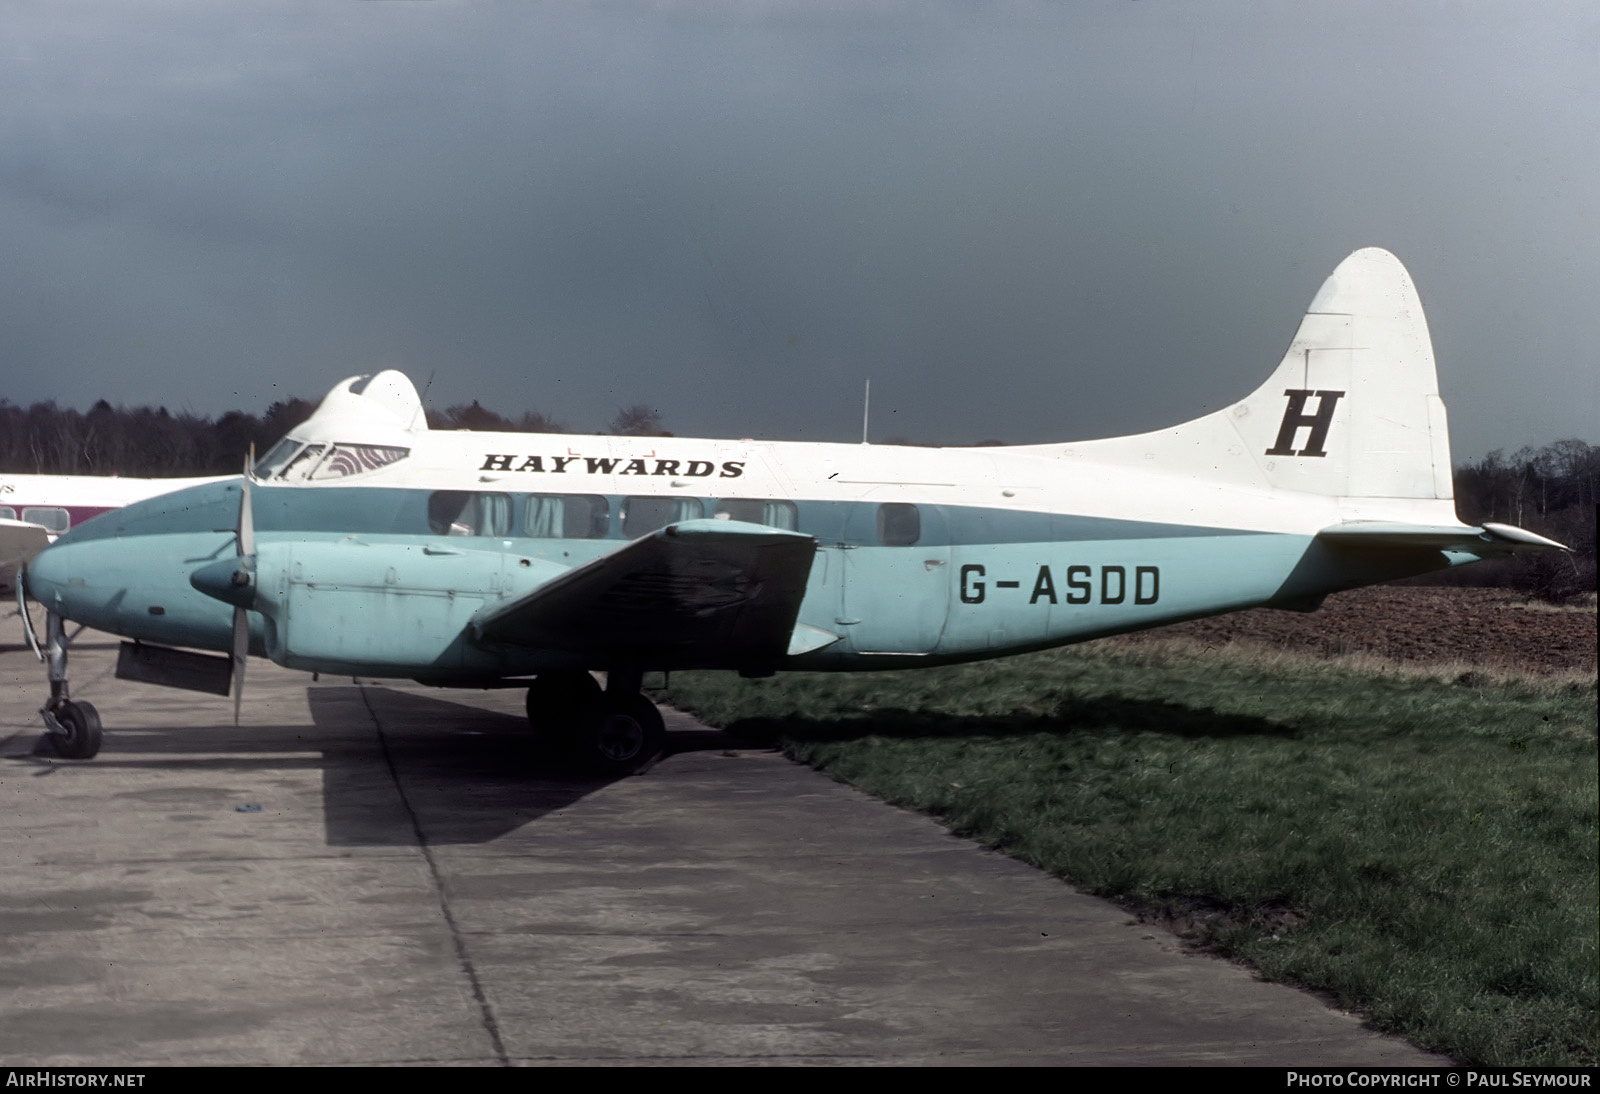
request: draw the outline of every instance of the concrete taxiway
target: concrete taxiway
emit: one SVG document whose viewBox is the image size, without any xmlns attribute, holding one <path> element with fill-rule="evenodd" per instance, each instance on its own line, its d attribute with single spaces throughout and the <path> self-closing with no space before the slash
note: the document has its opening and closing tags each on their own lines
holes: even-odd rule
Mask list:
<svg viewBox="0 0 1600 1094">
<path fill-rule="evenodd" d="M 1191 953 L 1114 907 L 768 752 L 746 751 L 681 715 L 669 716 L 671 754 L 647 774 L 604 783 L 565 771 L 529 747 L 517 691 L 439 692 L 408 684 L 311 678 L 252 661 L 240 728 L 231 726 L 231 701 L 114 680 L 115 641 L 86 636 L 72 652 L 73 694 L 96 704 L 106 725 L 106 747 L 93 762 L 56 760 L 34 714 L 45 688 L 42 665 L 12 644 L 0 654 L 0 1065 L 310 1064 L 1134 1064 L 1438 1065 L 1446 1062 L 1371 1031 L 1308 994 L 1256 981 L 1246 969 Z"/>
</svg>

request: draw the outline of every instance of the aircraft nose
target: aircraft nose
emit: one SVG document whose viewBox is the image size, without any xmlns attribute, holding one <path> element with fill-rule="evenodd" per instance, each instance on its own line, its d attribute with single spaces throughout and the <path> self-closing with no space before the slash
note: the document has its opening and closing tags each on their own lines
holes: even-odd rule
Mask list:
<svg viewBox="0 0 1600 1094">
<path fill-rule="evenodd" d="M 59 541 L 44 550 L 28 564 L 25 580 L 29 596 L 40 605 L 63 618 L 105 630 L 116 630 L 130 592 L 129 552 L 122 542 L 115 540 L 93 540 L 85 542 Z"/>
<path fill-rule="evenodd" d="M 59 614 L 73 617 L 73 610 L 79 598 L 76 594 L 86 588 L 85 558 L 78 545 L 57 543 L 48 547 L 28 562 L 25 573 L 26 590 L 32 599 Z"/>
</svg>

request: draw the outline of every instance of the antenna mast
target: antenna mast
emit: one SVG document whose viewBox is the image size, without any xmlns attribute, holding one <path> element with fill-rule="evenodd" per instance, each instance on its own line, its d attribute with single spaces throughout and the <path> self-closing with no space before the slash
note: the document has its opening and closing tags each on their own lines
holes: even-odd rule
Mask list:
<svg viewBox="0 0 1600 1094">
<path fill-rule="evenodd" d="M 868 444 L 868 425 L 870 406 L 870 377 L 865 381 L 865 388 L 863 414 L 862 444 Z"/>
</svg>

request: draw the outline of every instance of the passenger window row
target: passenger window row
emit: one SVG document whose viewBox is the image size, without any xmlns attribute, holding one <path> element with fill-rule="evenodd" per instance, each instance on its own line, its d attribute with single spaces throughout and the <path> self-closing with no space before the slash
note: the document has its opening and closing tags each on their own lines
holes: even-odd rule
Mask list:
<svg viewBox="0 0 1600 1094">
<path fill-rule="evenodd" d="M 428 525 L 433 534 L 463 536 L 593 539 L 612 537 L 612 500 L 599 494 L 545 494 L 515 495 L 487 492 L 437 491 L 428 498 Z M 621 539 L 635 539 L 673 523 L 704 518 L 709 508 L 713 519 L 725 519 L 799 531 L 798 509 L 793 501 L 774 499 L 726 498 L 710 499 L 658 496 L 624 496 L 615 503 Z M 877 542 L 891 547 L 917 544 L 921 532 L 918 506 L 903 503 L 886 503 L 877 507 Z"/>
</svg>

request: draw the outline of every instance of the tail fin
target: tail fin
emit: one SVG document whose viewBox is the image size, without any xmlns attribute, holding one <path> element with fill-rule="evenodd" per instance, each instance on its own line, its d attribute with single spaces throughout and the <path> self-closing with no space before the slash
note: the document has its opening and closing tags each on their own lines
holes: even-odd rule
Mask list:
<svg viewBox="0 0 1600 1094">
<path fill-rule="evenodd" d="M 1445 407 L 1440 399 L 1430 337 L 1418 295 L 1406 270 L 1392 254 L 1377 247 L 1357 251 L 1340 263 L 1313 300 L 1282 362 L 1265 385 L 1224 412 L 1272 487 L 1348 497 L 1451 499 L 1453 494 Z"/>
<path fill-rule="evenodd" d="M 1449 501 L 1453 495 L 1445 410 L 1438 393 L 1431 342 L 1421 305 L 1408 273 L 1393 255 L 1377 247 L 1359 250 L 1341 262 L 1316 295 L 1282 361 L 1267 382 L 1242 401 L 1209 415 L 1163 431 L 1068 445 L 1075 454 L 1119 461 L 1150 460 L 1175 472 L 1213 481 L 1255 484 L 1334 497 Z"/>
</svg>

